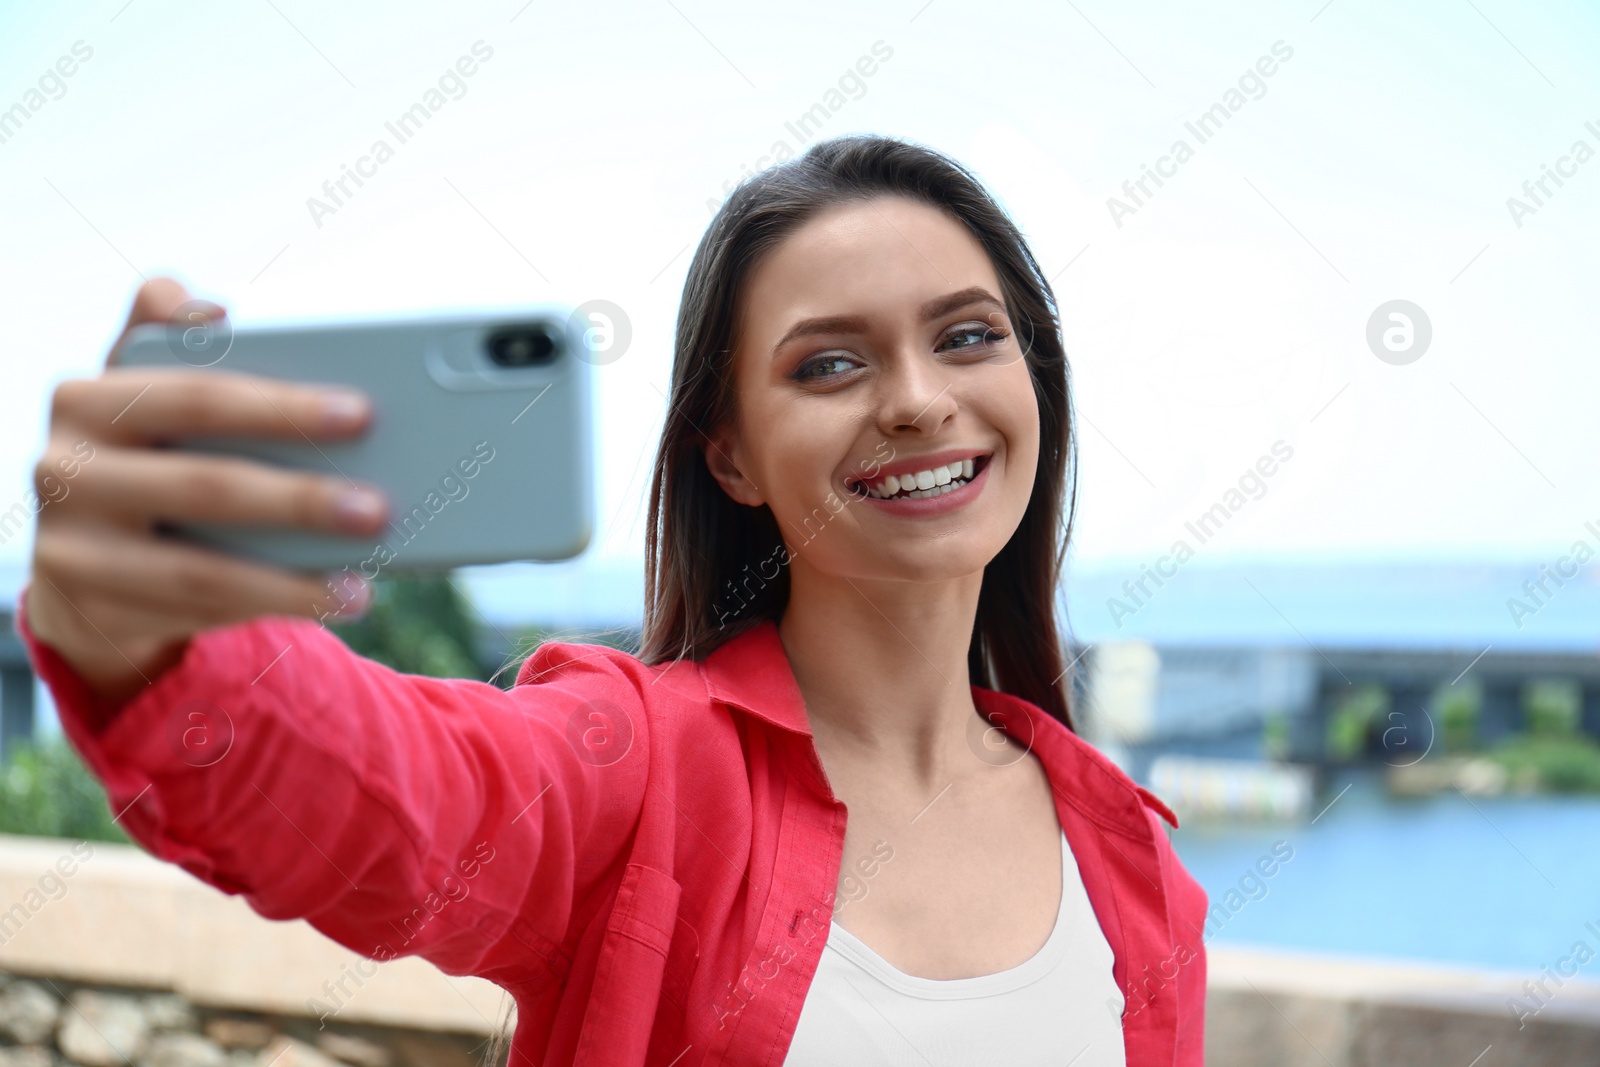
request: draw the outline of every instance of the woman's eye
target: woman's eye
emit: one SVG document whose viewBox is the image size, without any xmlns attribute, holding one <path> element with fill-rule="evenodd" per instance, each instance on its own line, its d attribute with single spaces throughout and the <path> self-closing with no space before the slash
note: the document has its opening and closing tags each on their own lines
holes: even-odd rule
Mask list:
<svg viewBox="0 0 1600 1067">
<path fill-rule="evenodd" d="M 940 346 L 943 351 L 957 351 L 996 345 L 1002 342 L 1008 335 L 1005 330 L 980 322 L 965 323 L 946 334 L 944 343 Z"/>
<path fill-rule="evenodd" d="M 843 355 L 835 355 L 820 358 L 802 366 L 796 374 L 797 378 L 808 380 L 817 380 L 827 377 L 832 368 L 839 368 L 848 369 L 854 365 L 852 361 Z"/>
</svg>

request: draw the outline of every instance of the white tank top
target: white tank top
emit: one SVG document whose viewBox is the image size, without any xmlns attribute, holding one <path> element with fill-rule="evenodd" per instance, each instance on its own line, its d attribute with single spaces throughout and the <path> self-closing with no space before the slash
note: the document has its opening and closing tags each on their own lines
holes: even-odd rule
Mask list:
<svg viewBox="0 0 1600 1067">
<path fill-rule="evenodd" d="M 1064 831 L 1061 838 L 1063 892 L 1055 925 L 1045 945 L 1026 962 L 994 974 L 951 980 L 928 979 L 901 973 L 837 922 L 833 922 L 814 978 L 806 997 L 783 1067 L 837 1067 L 840 1063 L 893 1067 L 1126 1067 L 1121 1021 L 1124 999 L 1113 978 L 1113 955 L 1090 904 Z"/>
</svg>

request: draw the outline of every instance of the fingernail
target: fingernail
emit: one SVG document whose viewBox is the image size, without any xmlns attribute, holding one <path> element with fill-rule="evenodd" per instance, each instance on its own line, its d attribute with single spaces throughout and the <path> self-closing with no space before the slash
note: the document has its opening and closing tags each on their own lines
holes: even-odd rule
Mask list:
<svg viewBox="0 0 1600 1067">
<path fill-rule="evenodd" d="M 322 394 L 323 414 L 323 429 L 328 432 L 339 432 L 359 427 L 370 412 L 370 404 L 365 395 L 352 389 L 325 389 Z"/>
<path fill-rule="evenodd" d="M 350 592 L 350 598 L 342 612 L 349 618 L 358 618 L 364 615 L 372 603 L 371 585 L 363 579 L 356 579 Z"/>
<path fill-rule="evenodd" d="M 336 493 L 333 503 L 333 512 L 335 523 L 342 528 L 359 532 L 370 529 L 383 519 L 386 511 L 385 499 L 379 493 L 357 487 L 344 487 Z"/>
<path fill-rule="evenodd" d="M 339 572 L 329 575 L 328 581 L 330 590 L 339 603 L 338 607 L 330 614 L 338 620 L 351 620 L 364 615 L 372 602 L 372 594 L 370 584 L 362 578 L 348 572 Z"/>
</svg>

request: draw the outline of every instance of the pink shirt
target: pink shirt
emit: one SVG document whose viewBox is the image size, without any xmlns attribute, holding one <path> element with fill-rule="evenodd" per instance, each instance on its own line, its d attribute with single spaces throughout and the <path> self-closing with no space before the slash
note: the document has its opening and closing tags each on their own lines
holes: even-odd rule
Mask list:
<svg viewBox="0 0 1600 1067">
<path fill-rule="evenodd" d="M 277 920 L 303 917 L 337 943 L 377 959 L 419 954 L 450 974 L 483 976 L 510 991 L 519 1007 L 510 1065 L 781 1065 L 827 936 L 842 859 L 847 809 L 829 790 L 776 625 L 764 620 L 704 659 L 654 667 L 608 647 L 547 642 L 522 665 L 514 688 L 401 674 L 352 652 L 312 621 L 268 618 L 198 634 L 180 661 L 120 709 L 95 700 L 64 661 L 34 638 L 20 612 L 17 626 L 57 704 L 66 735 L 107 788 L 111 810 L 140 845 Z M 1093 911 L 1114 953 L 1127 1063 L 1144 1067 L 1203 1064 L 1205 894 L 1178 862 L 1160 820 L 1177 823 L 1166 807 L 1042 709 L 1007 694 L 972 687 L 978 709 L 1042 760 Z"/>
</svg>

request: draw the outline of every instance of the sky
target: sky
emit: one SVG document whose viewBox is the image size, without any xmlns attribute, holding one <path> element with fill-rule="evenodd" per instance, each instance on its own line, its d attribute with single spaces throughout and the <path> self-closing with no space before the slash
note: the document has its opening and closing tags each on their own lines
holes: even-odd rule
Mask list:
<svg viewBox="0 0 1600 1067">
<path fill-rule="evenodd" d="M 597 370 L 598 527 L 584 564 L 629 569 L 641 560 L 648 471 L 664 411 L 676 307 L 690 255 L 727 188 L 783 143 L 792 152 L 822 136 L 873 131 L 925 143 L 969 165 L 1017 222 L 1056 289 L 1073 379 L 1081 454 L 1074 565 L 1124 571 L 1157 559 L 1265 457 L 1289 453 L 1198 552 L 1207 559 L 1491 560 L 1536 566 L 1563 553 L 1600 514 L 1596 482 L 1600 244 L 1600 8 L 1573 2 L 1525 7 L 1498 0 L 1396 5 L 1357 1 L 1228 5 L 967 2 L 821 3 L 769 11 L 703 0 L 572 6 L 545 0 L 342 8 L 296 0 L 253 0 L 217 8 L 155 0 L 0 6 L 0 109 L 39 103 L 0 143 L 0 293 L 7 336 L 0 350 L 0 510 L 27 490 L 55 382 L 96 372 L 142 277 L 168 272 L 228 308 L 236 323 L 605 299 L 624 309 L 633 328 L 629 351 Z M 1369 343 L 1369 321 L 1393 300 L 1419 310 L 1431 341 L 1396 354 Z M 323 189 L 382 139 L 395 151 L 332 209 Z M 404 144 L 385 127 L 435 89 L 444 103 Z M 0 571 L 20 575 L 30 545 L 25 535 L 0 543 Z M 820 103 L 829 115 L 820 130 L 797 131 L 793 121 Z M 1564 169 L 1533 202 L 1522 185 Z"/>
</svg>

